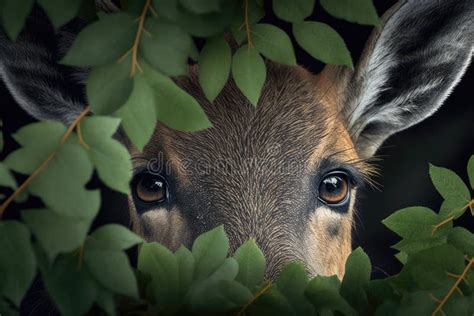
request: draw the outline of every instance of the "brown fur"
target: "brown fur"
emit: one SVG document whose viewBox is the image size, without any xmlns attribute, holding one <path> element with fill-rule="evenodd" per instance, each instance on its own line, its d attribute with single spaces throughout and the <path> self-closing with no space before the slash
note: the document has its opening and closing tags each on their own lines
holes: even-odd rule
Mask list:
<svg viewBox="0 0 474 316">
<path fill-rule="evenodd" d="M 230 238 L 232 252 L 248 238 L 254 238 L 265 253 L 267 261 L 267 277 L 272 278 L 288 261 L 299 260 L 305 262 L 310 273 L 342 276 L 345 261 L 351 249 L 352 207 L 343 214 L 338 214 L 323 207 L 315 208 L 317 202 L 314 198 L 321 163 L 327 157 L 337 161 L 351 163 L 361 174 L 365 172 L 364 165 L 355 163 L 358 157 L 340 114 L 338 100 L 331 95 L 334 91 L 323 78 L 328 72 L 317 78 L 301 67 L 291 67 L 267 62 L 267 79 L 257 108 L 252 107 L 233 82 L 229 81 L 215 102 L 211 104 L 203 95 L 198 83 L 195 68 L 190 69 L 190 77 L 177 79 L 177 83 L 199 101 L 213 124 L 213 128 L 197 133 L 186 133 L 175 131 L 159 123 L 152 141 L 147 145 L 142 153 L 134 152 L 136 168 L 162 153 L 169 164 L 171 174 L 167 175 L 173 200 L 167 213 L 161 208 L 155 211 L 160 215 L 137 214 L 131 199 L 134 227 L 149 240 L 157 240 L 174 249 L 181 243 L 189 246 L 196 236 L 223 223 Z"/>
</svg>

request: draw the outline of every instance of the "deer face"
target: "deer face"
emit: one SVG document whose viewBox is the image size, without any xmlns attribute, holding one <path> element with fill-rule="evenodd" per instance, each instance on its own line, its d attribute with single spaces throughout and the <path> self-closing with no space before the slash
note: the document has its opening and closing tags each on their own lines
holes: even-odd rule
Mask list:
<svg viewBox="0 0 474 316">
<path fill-rule="evenodd" d="M 198 235 L 220 224 L 225 226 L 234 251 L 245 239 L 254 238 L 265 253 L 267 260 L 267 277 L 272 278 L 288 261 L 299 260 L 304 262 L 309 273 L 342 276 L 345 261 L 351 249 L 354 206 L 357 188 L 372 171 L 366 162 L 386 138 L 427 118 L 441 105 L 466 70 L 471 58 L 474 39 L 474 3 L 470 0 L 448 0 L 444 1 L 402 0 L 383 17 L 383 26 L 374 32 L 355 71 L 341 67 L 329 66 L 317 77 L 298 66 L 291 67 L 268 63 L 267 80 L 257 109 L 250 105 L 230 80 L 214 103 L 209 103 L 201 92 L 194 67 L 187 78 L 175 78 L 176 82 L 199 101 L 213 124 L 213 128 L 197 133 L 181 133 L 158 124 L 154 136 L 143 152 L 139 152 L 125 139 L 133 158 L 135 176 L 131 184 L 132 194 L 128 199 L 134 229 L 149 240 L 156 240 L 175 250 L 181 243 L 189 246 Z M 54 119 L 67 122 L 87 103 L 77 91 L 83 88 L 80 83 L 64 80 L 55 85 L 51 78 L 66 78 L 65 67 L 57 65 L 56 57 L 44 48 L 42 53 L 33 54 L 28 50 L 33 37 L 36 46 L 47 46 L 34 34 L 39 28 L 31 28 L 32 35 L 27 32 L 14 45 L 0 35 L 0 72 L 19 104 L 38 119 Z M 41 75 L 39 68 L 48 70 Z"/>
<path fill-rule="evenodd" d="M 213 128 L 197 133 L 181 133 L 159 125 L 152 140 L 141 153 L 132 150 L 136 175 L 132 183 L 132 194 L 130 201 L 134 228 L 149 240 L 157 240 L 173 249 L 182 244 L 189 245 L 198 235 L 220 224 L 224 224 L 233 251 L 248 238 L 255 238 L 266 256 L 270 277 L 285 263 L 291 260 L 304 260 L 310 273 L 342 274 L 345 260 L 351 249 L 352 216 L 356 187 L 367 172 L 366 165 L 360 160 L 337 108 L 326 99 L 320 80 L 301 68 L 268 63 L 268 80 L 257 108 L 252 107 L 233 82 L 229 82 L 213 105 L 201 93 L 194 68 L 189 78 L 179 79 L 179 84 L 200 102 L 213 124 Z"/>
</svg>

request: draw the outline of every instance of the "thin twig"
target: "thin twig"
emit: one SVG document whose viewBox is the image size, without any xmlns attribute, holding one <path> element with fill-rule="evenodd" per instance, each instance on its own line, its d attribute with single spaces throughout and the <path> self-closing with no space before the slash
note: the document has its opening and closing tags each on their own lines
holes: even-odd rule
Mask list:
<svg viewBox="0 0 474 316">
<path fill-rule="evenodd" d="M 0 207 L 0 219 L 2 218 L 4 213 L 6 209 L 14 200 L 18 195 L 26 189 L 26 188 L 37 175 L 42 172 L 51 161 L 57 154 L 60 148 L 58 148 L 50 154 L 33 172 L 9 197 Z M 60 142 L 59 146 L 63 145 L 69 138 L 75 128 L 79 124 L 83 117 L 87 115 L 90 111 L 90 107 L 88 105 L 80 114 L 68 128 L 62 138 Z"/>
<path fill-rule="evenodd" d="M 236 316 L 240 316 L 244 315 L 247 308 L 251 305 L 261 296 L 273 285 L 271 282 L 269 282 L 259 290 L 255 295 L 250 302 L 249 302 L 244 306 L 242 308 L 236 315 Z"/>
<path fill-rule="evenodd" d="M 433 225 L 432 235 L 441 227 L 446 224 L 447 224 L 455 219 L 455 215 L 451 215 L 446 219 L 439 223 L 435 225 Z M 472 208 L 474 204 L 474 199 L 472 199 L 468 204 L 463 207 L 460 211 L 463 211 L 467 209 L 468 208 L 472 210 Z M 457 210 L 456 209 L 452 211 L 451 210 L 450 214 Z"/>
<path fill-rule="evenodd" d="M 249 21 L 248 2 L 250 0 L 244 0 L 244 23 L 246 28 L 247 40 L 248 47 L 249 51 L 251 49 L 253 45 L 252 40 L 252 34 L 251 36 L 252 31 L 251 26 Z"/>
<path fill-rule="evenodd" d="M 453 221 L 455 217 L 456 216 L 451 216 L 449 217 L 445 220 L 444 220 L 441 222 L 435 225 L 433 225 L 432 234 L 433 236 L 434 234 L 438 229 L 446 224 L 447 224 Z"/>
<path fill-rule="evenodd" d="M 140 39 L 142 34 L 144 30 L 144 23 L 149 10 L 150 10 L 151 6 L 151 0 L 146 0 L 146 1 L 141 14 L 138 20 L 138 28 L 135 37 L 134 43 L 132 47 L 132 61 L 131 74 L 130 72 L 131 77 L 134 77 L 137 71 L 137 69 L 141 72 L 141 68 L 138 62 L 138 48 L 140 43 Z"/>
<path fill-rule="evenodd" d="M 463 280 L 465 280 L 466 275 L 474 264 L 474 257 L 472 258 L 471 258 L 463 271 L 458 277 L 453 285 L 447 293 L 442 299 L 438 301 L 438 304 L 435 310 L 433 311 L 432 316 L 436 316 L 439 312 L 443 315 L 445 314 L 443 310 L 442 310 L 444 306 L 448 301 L 453 294 L 453 293 L 459 289 L 458 287 Z"/>
</svg>

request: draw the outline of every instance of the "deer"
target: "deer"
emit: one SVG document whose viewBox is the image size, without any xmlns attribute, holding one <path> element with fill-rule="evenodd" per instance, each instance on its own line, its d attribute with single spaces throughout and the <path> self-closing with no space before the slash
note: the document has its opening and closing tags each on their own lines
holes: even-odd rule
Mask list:
<svg viewBox="0 0 474 316">
<path fill-rule="evenodd" d="M 190 246 L 197 236 L 219 225 L 223 225 L 229 237 L 231 252 L 248 239 L 254 239 L 266 257 L 266 277 L 272 280 L 289 261 L 302 261 L 310 275 L 336 275 L 342 279 L 346 260 L 352 249 L 352 237 L 358 190 L 374 174 L 371 159 L 386 139 L 430 117 L 443 103 L 461 79 L 471 61 L 474 39 L 474 2 L 470 0 L 401 0 L 383 15 L 380 26 L 375 28 L 355 69 L 328 64 L 320 74 L 313 74 L 301 66 L 288 66 L 266 60 L 267 76 L 257 107 L 253 107 L 230 78 L 214 103 L 207 100 L 199 85 L 196 65 L 190 65 L 188 76 L 173 78 L 178 85 L 198 101 L 214 126 L 203 131 L 191 133 L 176 131 L 158 122 L 154 135 L 142 151 L 138 151 L 122 132 L 116 135 L 128 149 L 132 157 L 134 172 L 127 206 L 133 230 L 149 241 L 157 241 L 174 251 L 181 245 Z M 38 120 L 53 120 L 69 124 L 88 104 L 83 89 L 88 70 L 65 66 L 58 63 L 80 29 L 80 24 L 71 23 L 57 33 L 55 39 L 46 41 L 40 36 L 41 22 L 30 18 L 27 28 L 14 43 L 0 33 L 0 74 L 13 97 L 25 111 Z"/>
</svg>

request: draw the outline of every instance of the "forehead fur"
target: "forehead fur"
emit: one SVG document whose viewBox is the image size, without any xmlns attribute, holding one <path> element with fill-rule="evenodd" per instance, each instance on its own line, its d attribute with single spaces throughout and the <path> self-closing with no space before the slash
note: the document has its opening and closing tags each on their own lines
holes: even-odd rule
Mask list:
<svg viewBox="0 0 474 316">
<path fill-rule="evenodd" d="M 224 224 L 233 250 L 250 237 L 255 239 L 266 255 L 269 266 L 278 267 L 282 263 L 297 258 L 304 260 L 304 248 L 294 246 L 305 238 L 307 217 L 314 211 L 320 162 L 329 157 L 348 162 L 358 157 L 335 104 L 328 101 L 326 86 L 320 84 L 322 80 L 300 67 L 291 67 L 267 62 L 267 78 L 257 108 L 251 105 L 232 80 L 227 83 L 215 102 L 211 103 L 205 98 L 199 85 L 195 68 L 191 69 L 190 76 L 175 80 L 181 87 L 197 99 L 213 124 L 212 128 L 196 133 L 179 132 L 158 124 L 155 135 L 139 156 L 138 162 L 156 158 L 162 153 L 165 161 L 171 165 L 167 179 L 174 198 L 171 202 L 180 210 L 188 223 L 191 239 L 219 224 Z"/>
<path fill-rule="evenodd" d="M 196 98 L 205 111 L 213 125 L 211 129 L 196 133 L 185 133 L 172 130 L 162 126 L 158 127 L 157 136 L 162 144 L 151 143 L 144 151 L 152 154 L 163 149 L 171 149 L 177 157 L 182 156 L 188 158 L 195 155 L 201 159 L 215 160 L 224 158 L 261 157 L 268 152 L 273 152 L 275 147 L 286 155 L 296 155 L 308 158 L 336 127 L 341 124 L 334 112 L 324 99 L 324 95 L 318 90 L 316 77 L 301 67 L 293 67 L 267 62 L 267 77 L 257 109 L 251 105 L 232 80 L 228 82 L 214 103 L 210 103 L 203 94 L 198 82 L 196 67 L 191 68 L 189 77 L 177 78 L 177 83 L 185 90 Z"/>
</svg>

